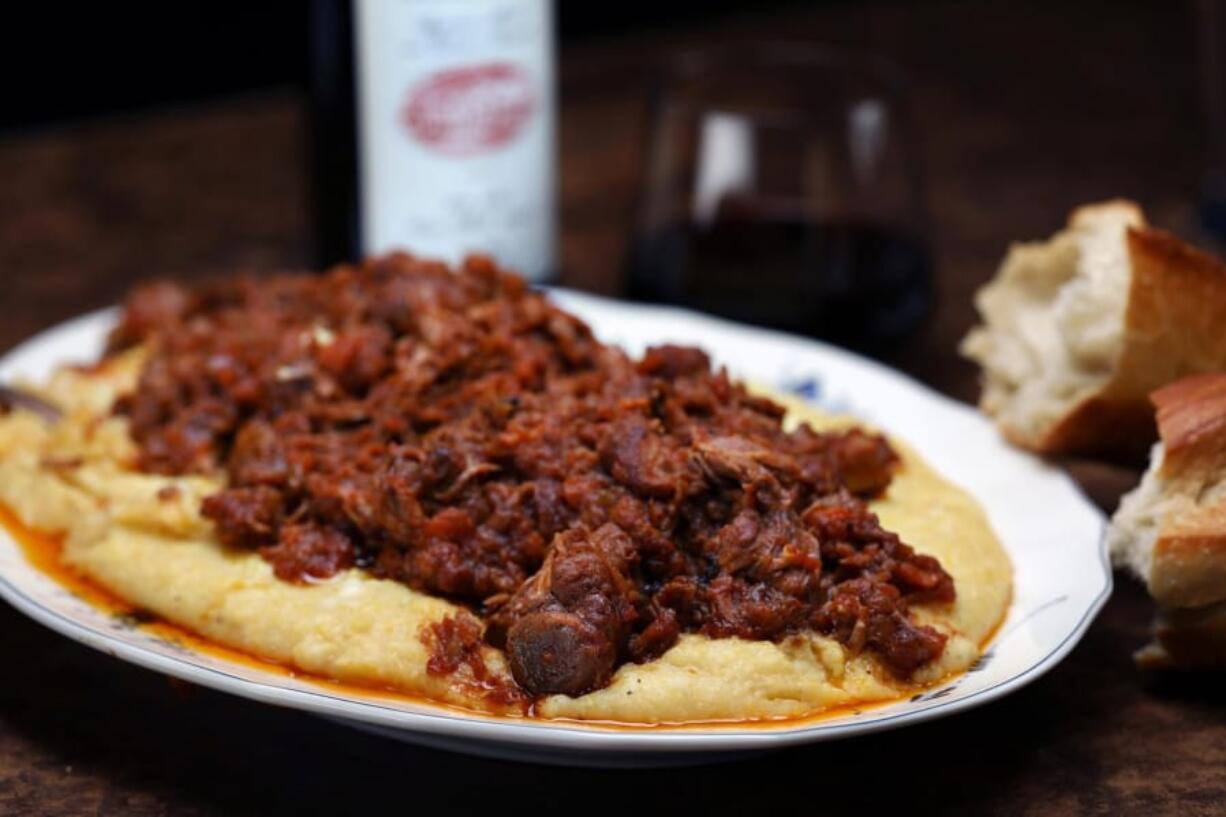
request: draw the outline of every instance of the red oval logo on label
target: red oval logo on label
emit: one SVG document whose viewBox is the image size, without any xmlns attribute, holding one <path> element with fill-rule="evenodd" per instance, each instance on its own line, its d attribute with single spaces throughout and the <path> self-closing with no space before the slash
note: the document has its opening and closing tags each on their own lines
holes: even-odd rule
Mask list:
<svg viewBox="0 0 1226 817">
<path fill-rule="evenodd" d="M 401 113 L 401 122 L 412 137 L 428 147 L 453 156 L 472 155 L 501 147 L 517 137 L 531 116 L 535 103 L 532 85 L 525 71 L 510 63 L 491 63 L 437 72 L 410 89 Z"/>
</svg>

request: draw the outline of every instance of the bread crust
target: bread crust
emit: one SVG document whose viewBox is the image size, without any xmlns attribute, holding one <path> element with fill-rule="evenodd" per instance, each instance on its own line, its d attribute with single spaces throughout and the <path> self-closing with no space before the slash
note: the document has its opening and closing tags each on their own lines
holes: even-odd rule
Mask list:
<svg viewBox="0 0 1226 817">
<path fill-rule="evenodd" d="M 1226 469 L 1226 373 L 1211 373 L 1186 377 L 1155 390 L 1151 396 L 1165 453 L 1161 466 L 1162 476 L 1169 482 L 1190 480 L 1205 481 L 1222 476 Z"/>
<path fill-rule="evenodd" d="M 1107 384 L 1101 391 L 1086 398 L 1071 409 L 1036 442 L 1018 439 L 1007 433 L 1005 437 L 1015 444 L 1032 449 L 1039 453 L 1078 455 L 1116 462 L 1130 463 L 1140 461 L 1153 442 L 1156 433 L 1152 411 L 1143 395 L 1140 399 L 1131 395 L 1118 393 Z"/>
<path fill-rule="evenodd" d="M 1125 232 L 1131 272 L 1123 345 L 1110 380 L 1070 410 L 1031 446 L 1042 453 L 1078 454 L 1116 460 L 1135 461 L 1143 458 L 1157 434 L 1148 395 L 1152 390 L 1188 374 L 1226 370 L 1226 264 L 1186 243 L 1166 231 L 1149 227 L 1131 227 Z M 1084 214 L 1077 210 L 1069 221 L 1074 224 Z M 1013 440 L 1025 446 L 1026 440 Z"/>
<path fill-rule="evenodd" d="M 1155 391 L 1152 396 L 1165 453 L 1157 472 L 1171 501 L 1162 518 L 1153 551 L 1153 560 L 1148 582 L 1151 595 L 1163 607 L 1198 607 L 1226 600 L 1226 373 L 1187 377 Z"/>
<path fill-rule="evenodd" d="M 1226 667 L 1226 603 L 1195 609 L 1170 610 L 1161 612 L 1155 621 L 1153 630 L 1154 642 L 1137 652 L 1134 657 L 1138 665 L 1147 669 L 1209 669 Z"/>
</svg>

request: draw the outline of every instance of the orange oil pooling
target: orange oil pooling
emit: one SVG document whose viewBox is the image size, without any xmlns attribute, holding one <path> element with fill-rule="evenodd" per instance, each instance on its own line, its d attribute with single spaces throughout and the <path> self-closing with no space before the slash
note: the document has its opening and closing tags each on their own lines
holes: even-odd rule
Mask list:
<svg viewBox="0 0 1226 817">
<path fill-rule="evenodd" d="M 10 509 L 0 504 L 0 526 L 14 538 L 28 562 L 39 571 L 90 605 L 111 616 L 124 617 L 136 627 L 161 639 L 208 657 L 278 676 L 297 680 L 342 695 L 392 703 L 411 703 L 472 714 L 476 711 L 381 686 L 337 681 L 225 646 L 186 628 L 164 620 L 126 601 L 82 575 L 62 560 L 63 536 L 36 531 L 24 525 Z"/>
<path fill-rule="evenodd" d="M 534 706 L 529 705 L 522 716 L 514 714 L 493 714 L 381 686 L 337 681 L 225 646 L 190 630 L 142 610 L 93 582 L 65 564 L 62 558 L 63 536 L 33 530 L 22 523 L 12 511 L 0 503 L 0 526 L 13 537 L 32 566 L 90 605 L 112 616 L 125 616 L 135 626 L 168 642 L 214 659 L 305 683 L 324 692 L 375 703 L 432 708 L 455 714 L 491 720 L 521 721 L 534 719 L 562 725 L 608 731 L 699 730 L 735 727 L 753 729 L 792 729 L 883 708 L 916 693 L 946 684 L 962 673 L 956 673 L 937 682 L 909 689 L 895 699 L 842 706 L 811 715 L 752 719 L 720 719 L 688 722 L 632 723 L 609 720 L 581 720 L 569 718 L 535 718 Z M 981 650 L 995 638 L 1004 618 L 981 643 Z"/>
</svg>

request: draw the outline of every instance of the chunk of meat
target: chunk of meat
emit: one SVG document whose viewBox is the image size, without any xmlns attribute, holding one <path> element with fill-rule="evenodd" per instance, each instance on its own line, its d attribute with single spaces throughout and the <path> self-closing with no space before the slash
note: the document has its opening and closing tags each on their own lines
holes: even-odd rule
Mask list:
<svg viewBox="0 0 1226 817">
<path fill-rule="evenodd" d="M 125 299 L 120 321 L 110 333 L 107 343 L 108 350 L 114 351 L 130 347 L 143 341 L 161 327 L 172 326 L 191 308 L 195 299 L 194 293 L 182 285 L 166 281 L 155 281 L 138 287 Z"/>
<path fill-rule="evenodd" d="M 524 689 L 535 695 L 563 694 L 577 696 L 604 685 L 611 675 L 618 658 L 618 650 L 606 633 L 579 614 L 561 609 L 545 608 L 518 618 L 508 630 L 506 648 L 513 676 Z"/>
<path fill-rule="evenodd" d="M 334 334 L 324 343 L 319 344 L 316 359 L 320 368 L 338 380 L 349 392 L 362 392 L 375 383 L 392 365 L 391 353 L 392 337 L 388 330 L 376 324 L 348 327 Z"/>
<path fill-rule="evenodd" d="M 819 629 L 831 634 L 857 651 L 864 649 L 874 650 L 890 670 L 901 677 L 909 677 L 916 669 L 939 656 L 948 638 L 930 626 L 918 626 L 907 618 L 900 593 L 890 585 L 859 578 L 839 584 L 832 593 L 829 603 L 820 610 L 814 622 Z"/>
<path fill-rule="evenodd" d="M 605 684 L 626 648 L 640 598 L 630 575 L 635 559 L 635 548 L 629 537 L 618 527 L 609 523 L 591 533 L 579 528 L 557 536 L 541 569 L 515 593 L 508 603 L 490 618 L 495 640 L 504 641 L 514 678 L 528 691 L 537 695 L 556 694 L 578 695 Z"/>
<path fill-rule="evenodd" d="M 220 540 L 230 547 L 251 548 L 272 544 L 276 541 L 283 513 L 282 496 L 278 491 L 263 485 L 234 488 L 211 495 L 204 499 L 201 511 L 203 516 L 213 521 Z"/>
<path fill-rule="evenodd" d="M 619 482 L 638 494 L 666 498 L 683 489 L 685 465 L 685 456 L 682 450 L 659 429 L 652 429 L 650 422 L 641 416 L 631 415 L 612 424 L 601 446 L 601 455 L 612 476 Z"/>
<path fill-rule="evenodd" d="M 710 360 L 707 354 L 699 348 L 671 345 L 650 346 L 642 359 L 638 364 L 638 370 L 643 374 L 670 379 L 691 375 L 708 373 L 710 369 Z"/>
<path fill-rule="evenodd" d="M 268 421 L 254 420 L 245 424 L 237 434 L 228 458 L 227 469 L 233 482 L 240 485 L 264 485 L 273 486 L 284 484 L 289 476 L 289 465 L 281 437 Z"/>
<path fill-rule="evenodd" d="M 713 437 L 696 443 L 694 448 L 702 465 L 712 474 L 747 485 L 762 484 L 773 480 L 772 469 L 791 474 L 796 472 L 796 463 L 789 455 L 781 451 L 771 449 L 747 437 L 732 435 Z"/>
<path fill-rule="evenodd" d="M 840 480 L 845 489 L 858 496 L 871 497 L 882 493 L 889 484 L 900 462 L 897 455 L 882 435 L 868 433 L 860 429 L 853 429 L 831 436 L 830 443 Z"/>
<path fill-rule="evenodd" d="M 262 549 L 262 555 L 270 562 L 276 575 L 284 580 L 298 582 L 330 578 L 353 564 L 353 553 L 352 544 L 346 536 L 336 529 L 312 523 L 283 524 L 277 542 Z"/>
<path fill-rule="evenodd" d="M 734 636 L 759 640 L 771 640 L 801 628 L 806 622 L 808 607 L 799 600 L 788 596 L 767 585 L 750 582 L 735 577 L 723 575 L 711 582 L 706 591 L 707 602 L 711 611 L 704 622 L 701 632 L 714 637 L 727 637 Z"/>
<path fill-rule="evenodd" d="M 525 697 L 522 691 L 490 670 L 483 656 L 482 626 L 476 618 L 468 613 L 458 613 L 429 624 L 426 628 L 423 639 L 429 648 L 427 673 L 437 676 L 449 676 L 452 682 L 461 685 L 477 695 L 499 704 L 521 703 Z"/>
</svg>

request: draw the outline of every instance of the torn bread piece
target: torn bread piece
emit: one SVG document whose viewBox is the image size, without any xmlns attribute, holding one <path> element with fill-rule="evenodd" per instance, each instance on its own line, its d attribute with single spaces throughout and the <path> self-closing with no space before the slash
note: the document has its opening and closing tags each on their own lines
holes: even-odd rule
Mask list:
<svg viewBox="0 0 1226 817">
<path fill-rule="evenodd" d="M 1144 669 L 1226 669 L 1226 602 L 1199 608 L 1160 610 L 1155 620 L 1153 628 L 1154 641 L 1136 653 L 1133 659 Z"/>
<path fill-rule="evenodd" d="M 1072 213 L 1067 228 L 1046 241 L 1013 245 L 995 279 L 977 293 L 976 304 L 984 324 L 972 330 L 961 344 L 961 353 L 982 365 L 985 380 L 980 404 L 1012 443 L 1038 452 L 1091 455 L 1119 460 L 1140 459 L 1156 436 L 1148 397 L 1150 391 L 1185 375 L 1226 369 L 1226 265 L 1170 234 L 1148 226 L 1138 205 L 1119 200 L 1080 208 Z"/>
<path fill-rule="evenodd" d="M 1130 568 L 1146 585 L 1161 609 L 1155 625 L 1155 643 L 1138 654 L 1138 661 L 1147 666 L 1226 666 L 1226 373 L 1187 377 L 1153 392 L 1152 399 L 1157 408 L 1157 423 L 1161 441 L 1153 449 L 1150 467 L 1137 488 L 1124 497 L 1108 531 L 1108 543 L 1114 562 Z"/>
</svg>

